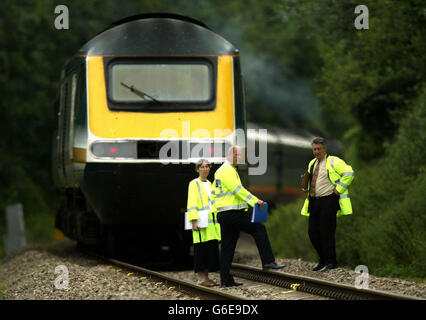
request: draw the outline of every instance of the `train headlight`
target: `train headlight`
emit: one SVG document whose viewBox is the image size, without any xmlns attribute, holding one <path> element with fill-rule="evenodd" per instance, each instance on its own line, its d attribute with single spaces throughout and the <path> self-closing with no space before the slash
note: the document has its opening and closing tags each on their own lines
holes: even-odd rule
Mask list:
<svg viewBox="0 0 426 320">
<path fill-rule="evenodd" d="M 91 148 L 91 152 L 92 152 L 94 156 L 101 158 L 128 158 L 137 159 L 137 142 L 97 142 L 92 144 Z"/>
</svg>

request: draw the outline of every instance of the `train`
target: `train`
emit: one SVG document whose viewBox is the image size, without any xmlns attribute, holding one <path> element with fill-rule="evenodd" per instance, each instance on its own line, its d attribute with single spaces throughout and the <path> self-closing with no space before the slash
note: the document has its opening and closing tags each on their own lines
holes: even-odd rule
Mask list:
<svg viewBox="0 0 426 320">
<path fill-rule="evenodd" d="M 247 144 L 259 146 L 262 142 L 267 144 L 266 157 L 267 169 L 263 174 L 257 175 L 246 174 L 244 178 L 249 190 L 263 200 L 268 202 L 273 209 L 278 204 L 289 203 L 307 195 L 301 190 L 301 175 L 306 171 L 307 165 L 313 157 L 311 142 L 315 136 L 322 136 L 327 138 L 327 149 L 330 154 L 341 156 L 343 148 L 341 142 L 320 132 L 300 129 L 280 128 L 269 125 L 247 122 Z M 259 134 L 261 130 L 266 130 L 264 135 Z"/>
<path fill-rule="evenodd" d="M 54 183 L 61 192 L 62 201 L 56 215 L 55 226 L 58 231 L 81 244 L 93 245 L 110 257 L 121 253 L 131 245 L 144 254 L 158 250 L 167 251 L 172 257 L 177 258 L 187 255 L 192 242 L 190 232 L 184 232 L 183 219 L 186 208 L 188 184 L 195 176 L 194 163 L 203 158 L 209 159 L 213 165 L 210 178 L 225 159 L 227 149 L 237 142 L 237 133 L 243 133 L 242 144 L 267 143 L 267 171 L 261 175 L 249 175 L 250 164 L 240 165 L 241 175 L 251 190 L 262 199 L 273 202 L 284 198 L 300 196 L 299 178 L 312 154 L 310 142 L 312 134 L 272 128 L 265 134 L 259 134 L 259 125 L 246 122 L 245 95 L 239 52 L 231 43 L 199 21 L 191 18 L 174 14 L 144 14 L 126 18 L 114 23 L 88 41 L 67 61 L 61 73 L 57 106 L 57 125 L 53 140 L 52 167 Z"/>
</svg>

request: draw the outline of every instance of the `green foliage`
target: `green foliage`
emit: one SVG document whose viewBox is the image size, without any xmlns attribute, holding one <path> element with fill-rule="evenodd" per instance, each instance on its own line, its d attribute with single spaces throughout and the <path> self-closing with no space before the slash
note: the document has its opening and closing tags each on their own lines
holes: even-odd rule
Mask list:
<svg viewBox="0 0 426 320">
<path fill-rule="evenodd" d="M 426 85 L 422 93 L 411 107 L 406 117 L 402 122 L 394 143 L 389 147 L 386 155 L 381 160 L 367 168 L 363 168 L 356 176 L 351 192 L 355 211 L 354 221 L 343 226 L 338 232 L 343 237 L 356 231 L 352 238 L 352 249 L 343 247 L 338 250 L 346 256 L 346 262 L 351 265 L 362 263 L 376 267 L 379 273 L 389 273 L 395 266 L 394 275 L 426 277 L 426 200 L 423 195 L 426 187 L 426 166 L 424 161 L 426 154 L 423 146 L 426 142 L 426 110 L 425 106 L 426 94 Z"/>
<path fill-rule="evenodd" d="M 275 254 L 280 257 L 291 258 L 301 258 L 308 261 L 315 261 L 317 258 L 316 253 L 311 244 L 307 234 L 308 230 L 308 219 L 300 214 L 304 199 L 300 199 L 299 201 L 285 206 L 278 206 L 270 215 L 265 225 Z"/>
<path fill-rule="evenodd" d="M 355 169 L 355 179 L 350 188 L 350 192 L 354 214 L 337 219 L 336 250 L 339 264 L 353 268 L 361 264 L 367 265 L 371 273 L 377 275 L 394 276 L 408 278 L 426 278 L 426 199 L 423 194 L 426 189 L 426 166 L 425 162 L 426 152 L 423 146 L 426 144 L 426 85 L 421 94 L 410 108 L 398 131 L 394 142 L 388 149 L 385 157 L 359 170 Z M 302 257 L 312 257 L 312 250 L 307 232 L 307 219 L 299 214 L 304 202 L 300 201 L 294 204 L 276 208 L 268 224 L 268 230 L 274 248 L 280 256 L 295 258 Z"/>
<path fill-rule="evenodd" d="M 37 215 L 33 215 L 29 216 L 25 219 L 25 223 L 26 227 L 31 226 L 26 233 L 26 238 L 28 243 L 33 243 L 42 242 L 42 243 L 54 241 L 55 240 L 54 225 L 54 215 L 48 213 L 41 213 Z"/>
<path fill-rule="evenodd" d="M 72 5 L 68 4 L 70 9 L 70 27 L 74 30 L 59 31 L 54 28 L 54 10 L 56 5 L 65 3 L 50 0 L 37 2 L 4 0 L 0 9 L 0 36 L 4 45 L 0 49 L 0 87 L 1 93 L 0 108 L 2 115 L 0 119 L 0 181 L 0 229 L 2 237 L 6 231 L 4 212 L 7 205 L 18 203 L 23 204 L 27 238 L 29 242 L 52 239 L 53 229 L 52 221 L 59 201 L 51 179 L 51 148 L 57 110 L 54 109 L 61 69 L 67 60 L 86 41 L 98 31 L 87 26 L 99 29 L 103 27 L 107 20 L 92 20 L 87 18 L 94 15 L 101 1 L 73 1 Z M 82 8 L 77 17 L 76 6 Z M 2 254 L 3 239 L 1 239 L 0 254 Z"/>
<path fill-rule="evenodd" d="M 313 0 L 282 0 L 282 13 L 289 17 L 290 22 L 296 25 L 298 30 L 304 30 L 298 35 L 307 35 L 311 38 L 320 57 L 315 77 L 316 93 L 320 101 L 327 130 L 337 137 L 342 136 L 353 127 L 359 127 L 355 134 L 350 135 L 351 140 L 346 140 L 346 145 L 355 144 L 358 150 L 363 150 L 356 155 L 360 160 L 367 161 L 380 158 L 384 154 L 386 146 L 391 142 L 398 128 L 400 119 L 406 111 L 411 99 L 415 98 L 426 74 L 426 61 L 424 54 L 426 47 L 424 28 L 426 17 L 424 13 L 424 1 L 419 0 L 401 1 L 391 0 L 362 2 L 369 8 L 369 30 L 357 30 L 353 25 L 356 15 L 353 10 L 361 3 L 355 0 L 326 0 L 321 2 Z"/>
</svg>

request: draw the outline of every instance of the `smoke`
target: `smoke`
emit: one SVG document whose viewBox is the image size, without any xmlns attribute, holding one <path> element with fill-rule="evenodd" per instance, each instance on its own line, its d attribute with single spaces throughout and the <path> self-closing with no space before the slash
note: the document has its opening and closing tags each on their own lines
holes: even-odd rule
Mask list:
<svg viewBox="0 0 426 320">
<path fill-rule="evenodd" d="M 241 65 L 246 87 L 246 102 L 248 119 L 257 122 L 266 122 L 290 128 L 319 129 L 321 115 L 319 107 L 319 102 L 315 96 L 311 86 L 312 80 L 307 78 L 296 76 L 280 62 L 276 61 L 265 53 L 259 52 L 241 52 Z"/>
</svg>

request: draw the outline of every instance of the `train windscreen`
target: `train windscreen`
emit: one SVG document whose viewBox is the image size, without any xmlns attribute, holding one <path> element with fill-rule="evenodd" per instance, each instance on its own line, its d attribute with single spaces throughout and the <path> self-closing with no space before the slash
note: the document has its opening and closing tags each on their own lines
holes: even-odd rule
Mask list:
<svg viewBox="0 0 426 320">
<path fill-rule="evenodd" d="M 163 63 L 159 64 L 114 64 L 112 68 L 112 92 L 110 93 L 113 100 L 119 102 L 141 102 L 141 99 L 145 101 L 152 102 L 206 102 L 210 100 L 212 96 L 212 88 L 211 83 L 212 79 L 211 70 L 207 64 L 170 64 Z"/>
</svg>

